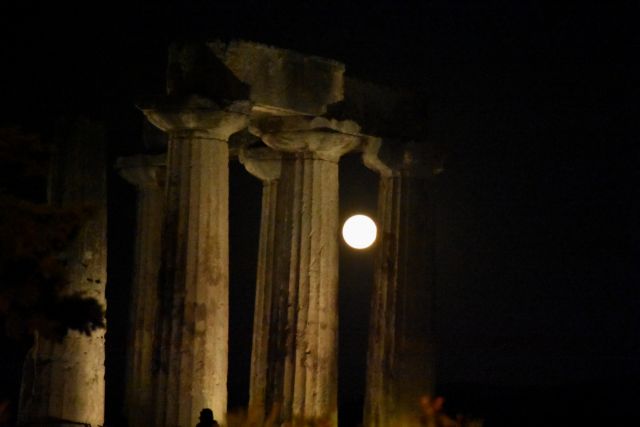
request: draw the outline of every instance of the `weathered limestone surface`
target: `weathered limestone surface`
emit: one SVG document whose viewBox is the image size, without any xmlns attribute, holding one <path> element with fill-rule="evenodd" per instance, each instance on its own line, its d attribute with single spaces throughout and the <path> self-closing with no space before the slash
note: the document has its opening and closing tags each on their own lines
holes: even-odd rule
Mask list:
<svg viewBox="0 0 640 427">
<path fill-rule="evenodd" d="M 170 46 L 169 50 L 167 72 L 167 94 L 171 96 L 184 97 L 196 95 L 223 102 L 230 102 L 249 99 L 249 87 L 234 74 L 211 50 L 205 43 L 175 43 Z"/>
<path fill-rule="evenodd" d="M 418 400 L 421 395 L 433 393 L 435 384 L 434 347 L 432 328 L 433 304 L 433 228 L 426 182 L 432 170 L 422 154 L 423 147 L 407 145 L 399 150 L 380 151 L 380 140 L 369 142 L 362 156 L 366 165 L 380 174 L 378 208 L 378 219 L 381 239 L 378 245 L 375 262 L 367 368 L 364 425 L 375 427 L 380 426 L 417 425 L 419 414 Z"/>
<path fill-rule="evenodd" d="M 269 199 L 263 206 L 263 224 L 260 258 L 260 270 L 258 295 L 256 316 L 267 322 L 268 332 L 256 332 L 255 340 L 263 342 L 252 354 L 252 367 L 257 374 L 252 383 L 252 405 L 264 404 L 267 412 L 273 404 L 281 405 L 281 415 L 284 420 L 298 417 L 325 418 L 334 426 L 337 422 L 338 233 L 338 160 L 345 153 L 358 147 L 361 142 L 360 136 L 338 132 L 338 127 L 356 129 L 352 123 L 331 123 L 310 118 L 293 117 L 289 118 L 266 118 L 254 121 L 251 128 L 270 148 L 283 152 L 277 184 L 269 184 L 265 193 Z M 259 377 L 262 367 L 266 367 L 266 377 Z M 244 158 L 245 164 L 250 165 L 257 162 Z M 269 300 L 270 304 L 269 313 L 265 313 Z"/>
<path fill-rule="evenodd" d="M 164 178 L 166 171 L 166 156 L 137 156 L 119 159 L 116 166 L 121 176 L 137 188 L 137 214 L 134 269 L 134 276 L 131 296 L 130 317 L 131 327 L 129 335 L 125 385 L 125 408 L 129 425 L 133 427 L 147 426 L 153 415 L 152 396 L 155 377 L 152 372 L 153 354 L 158 306 L 158 278 L 161 258 L 161 242 L 164 207 Z"/>
<path fill-rule="evenodd" d="M 343 75 L 345 69 L 344 65 L 336 61 L 298 53 L 293 51 L 242 40 L 235 40 L 228 43 L 214 42 L 207 44 L 211 50 L 238 79 L 250 86 L 250 98 L 257 109 L 264 108 L 278 111 L 278 114 L 284 114 L 288 111 L 297 114 L 322 115 L 326 112 L 327 106 L 343 99 L 344 86 Z"/>
<path fill-rule="evenodd" d="M 281 115 L 301 114 L 322 115 L 327 111 L 327 106 L 343 99 L 344 95 L 343 73 L 345 69 L 344 65 L 336 61 L 302 54 L 288 50 L 246 41 L 236 40 L 227 43 L 216 41 L 205 44 L 173 44 L 169 52 L 168 77 L 168 93 L 197 94 L 213 98 L 231 100 L 250 99 L 258 111 L 266 110 Z"/>
<path fill-rule="evenodd" d="M 88 297 L 94 298 L 105 308 L 106 264 L 107 253 L 106 238 L 107 215 L 106 206 L 106 143 L 103 126 L 87 121 L 78 121 L 73 127 L 73 131 L 60 141 L 55 159 L 50 201 L 55 206 L 74 208 L 84 206 L 91 208 L 92 214 L 85 222 L 67 254 L 69 286 L 65 291 L 71 294 L 79 292 Z M 35 423 L 48 418 L 98 426 L 104 424 L 104 378 L 105 374 L 104 329 L 98 329 L 89 336 L 71 330 L 61 343 L 37 339 L 28 356 L 23 377 L 19 415 L 19 424 Z"/>
<path fill-rule="evenodd" d="M 159 322 L 155 348 L 158 377 L 153 401 L 156 409 L 155 426 L 187 427 L 197 424 L 199 411 L 205 407 L 212 408 L 217 419 L 224 419 L 227 403 L 228 327 L 228 152 L 227 141 L 230 135 L 246 126 L 249 103 L 233 102 L 223 109 L 210 100 L 193 96 L 175 103 L 142 109 L 152 123 L 169 134 L 166 185 L 166 205 L 159 301 L 162 318 Z"/>
</svg>

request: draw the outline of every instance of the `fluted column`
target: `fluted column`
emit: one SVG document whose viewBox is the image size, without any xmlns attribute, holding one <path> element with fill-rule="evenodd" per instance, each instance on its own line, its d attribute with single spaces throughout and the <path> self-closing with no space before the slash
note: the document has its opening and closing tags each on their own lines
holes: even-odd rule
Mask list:
<svg viewBox="0 0 640 427">
<path fill-rule="evenodd" d="M 153 347 L 156 323 L 156 314 L 158 307 L 158 277 L 160 265 L 162 226 L 164 207 L 164 180 L 166 157 L 162 156 L 137 156 L 119 159 L 116 166 L 121 176 L 137 188 L 137 215 L 135 241 L 134 275 L 131 293 L 130 318 L 131 327 L 128 337 L 125 394 L 125 409 L 130 427 L 147 426 L 152 416 L 153 410 L 151 398 L 154 385 L 154 377 L 152 373 Z"/>
<path fill-rule="evenodd" d="M 246 126 L 249 104 L 235 103 L 224 109 L 207 99 L 192 97 L 182 104 L 144 109 L 145 114 L 152 123 L 169 134 L 166 186 L 166 204 L 159 302 L 160 318 L 155 348 L 158 377 L 154 399 L 156 414 L 154 426 L 188 427 L 197 424 L 199 411 L 205 407 L 211 408 L 218 419 L 224 419 L 227 402 L 228 330 L 228 152 L 227 141 L 230 135 Z"/>
<path fill-rule="evenodd" d="M 75 238 L 64 253 L 67 269 L 68 286 L 62 290 L 69 295 L 78 294 L 96 300 L 106 308 L 105 296 L 107 249 L 106 234 L 107 218 L 106 169 L 106 143 L 103 126 L 87 121 L 79 121 L 73 127 L 73 131 L 60 140 L 54 160 L 50 196 L 51 205 L 59 208 L 76 209 L 83 206 L 90 209 L 90 214 L 83 222 Z M 104 424 L 105 372 L 105 329 L 97 329 L 89 336 L 71 329 L 60 342 L 36 337 L 34 345 L 27 356 L 23 377 L 18 421 L 20 425 L 46 423 L 53 426 L 68 422 L 98 426 Z"/>
<path fill-rule="evenodd" d="M 363 156 L 366 165 L 380 174 L 378 205 L 379 241 L 375 261 L 367 367 L 364 424 L 373 427 L 381 426 L 418 425 L 420 396 L 432 393 L 435 385 L 434 350 L 432 331 L 433 301 L 433 234 L 430 204 L 425 184 L 430 172 L 421 155 L 420 146 L 407 145 L 381 153 L 379 139 L 368 143 Z"/>
<path fill-rule="evenodd" d="M 343 132 L 350 124 L 325 121 L 321 119 L 295 118 L 273 118 L 254 122 L 252 129 L 271 148 L 282 152 L 281 171 L 277 186 L 276 204 L 269 204 L 277 219 L 274 224 L 273 253 L 276 258 L 266 267 L 273 269 L 264 276 L 270 283 L 272 304 L 268 327 L 267 357 L 265 404 L 280 403 L 283 420 L 301 417 L 325 419 L 333 425 L 337 424 L 338 236 L 338 163 L 340 156 L 360 145 L 361 137 Z"/>
<path fill-rule="evenodd" d="M 263 185 L 261 209 L 261 216 L 254 312 L 249 397 L 249 411 L 253 416 L 262 417 L 270 410 L 279 397 L 274 395 L 274 368 L 278 367 L 277 361 L 273 360 L 275 356 L 273 345 L 278 342 L 278 338 L 270 334 L 277 332 L 277 328 L 271 328 L 272 310 L 275 308 L 278 294 L 274 277 L 278 260 L 275 251 L 275 244 L 277 223 L 278 191 L 278 181 L 281 171 L 281 154 L 269 148 L 264 147 L 247 150 L 243 149 L 239 151 L 239 160 L 251 174 L 262 181 Z"/>
</svg>

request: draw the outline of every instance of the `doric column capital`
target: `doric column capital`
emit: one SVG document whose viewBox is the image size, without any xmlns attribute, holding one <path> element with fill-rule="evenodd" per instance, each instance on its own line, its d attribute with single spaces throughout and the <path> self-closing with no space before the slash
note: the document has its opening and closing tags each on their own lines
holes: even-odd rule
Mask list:
<svg viewBox="0 0 640 427">
<path fill-rule="evenodd" d="M 363 144 L 363 162 L 368 168 L 377 172 L 382 176 L 406 175 L 425 179 L 436 175 L 442 171 L 442 164 L 430 154 L 427 145 L 418 143 L 411 141 L 407 142 L 391 141 L 371 137 L 367 139 Z"/>
<path fill-rule="evenodd" d="M 166 155 L 136 155 L 138 156 L 122 157 L 117 159 L 115 166 L 121 176 L 130 183 L 139 189 L 150 188 L 155 188 L 163 186 L 166 174 Z"/>
<path fill-rule="evenodd" d="M 249 149 L 243 148 L 239 150 L 238 156 L 239 160 L 245 167 L 247 171 L 259 179 L 266 182 L 274 181 L 280 177 L 281 169 L 281 160 L 282 154 L 268 147 L 260 147 Z"/>
<path fill-rule="evenodd" d="M 365 137 L 359 134 L 360 127 L 354 122 L 349 120 L 341 121 L 329 119 L 323 117 L 301 116 L 291 116 L 281 117 L 268 116 L 253 119 L 250 126 L 250 131 L 261 138 L 264 143 L 275 150 L 296 153 L 308 153 L 310 157 L 331 161 L 338 161 L 340 157 L 348 152 L 360 147 Z"/>
<path fill-rule="evenodd" d="M 235 101 L 223 107 L 210 99 L 193 95 L 179 98 L 171 97 L 165 97 L 161 101 L 148 104 L 140 107 L 147 118 L 153 125 L 168 133 L 197 133 L 205 137 L 226 141 L 231 135 L 247 126 L 248 122 L 248 116 L 251 106 L 249 101 Z"/>
</svg>

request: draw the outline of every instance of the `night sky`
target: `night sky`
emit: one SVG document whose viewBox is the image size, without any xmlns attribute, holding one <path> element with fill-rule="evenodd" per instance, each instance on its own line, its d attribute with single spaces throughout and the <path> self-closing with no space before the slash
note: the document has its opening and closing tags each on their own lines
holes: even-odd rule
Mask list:
<svg viewBox="0 0 640 427">
<path fill-rule="evenodd" d="M 640 35 L 638 2 L 626 2 L 624 6 L 603 6 L 588 1 L 564 4 L 522 1 L 423 1 L 419 7 L 390 2 L 335 4 L 219 1 L 153 2 L 87 2 L 72 6 L 25 1 L 5 2 L 0 7 L 0 125 L 17 125 L 47 134 L 56 118 L 80 114 L 106 122 L 111 158 L 142 152 L 142 115 L 135 107 L 136 99 L 163 92 L 167 45 L 170 41 L 242 38 L 339 60 L 347 65 L 347 75 L 426 94 L 430 142 L 446 148 L 445 171 L 432 184 L 436 210 L 436 334 L 438 341 L 438 383 L 451 411 L 472 412 L 487 417 L 487 426 L 544 422 L 549 425 L 576 425 L 583 420 L 640 420 L 634 406 L 640 397 L 639 211 L 638 85 Z M 234 163 L 231 167 L 231 256 L 232 316 L 230 404 L 246 405 L 251 315 L 258 233 L 260 184 Z M 135 193 L 110 171 L 110 232 L 108 369 L 115 373 L 108 382 L 108 417 L 115 421 L 119 409 L 131 248 Z M 356 418 L 363 382 L 372 252 L 356 253 L 341 247 L 341 397 L 344 426 Z M 341 162 L 341 217 L 354 210 L 375 212 L 377 177 L 349 155 Z"/>
</svg>

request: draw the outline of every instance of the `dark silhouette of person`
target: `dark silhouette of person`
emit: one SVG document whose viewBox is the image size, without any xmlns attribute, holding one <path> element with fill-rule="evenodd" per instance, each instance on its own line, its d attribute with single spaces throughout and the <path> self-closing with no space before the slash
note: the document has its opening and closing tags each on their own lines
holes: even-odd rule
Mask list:
<svg viewBox="0 0 640 427">
<path fill-rule="evenodd" d="M 199 417 L 200 422 L 195 427 L 219 427 L 218 422 L 214 419 L 214 415 L 212 410 L 208 408 L 205 408 L 201 410 Z"/>
</svg>

